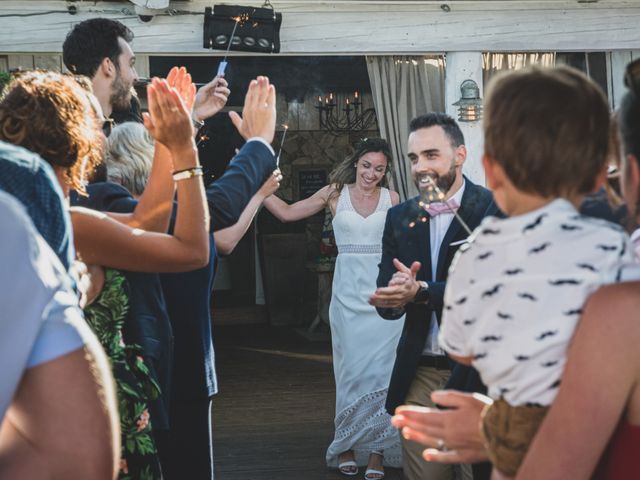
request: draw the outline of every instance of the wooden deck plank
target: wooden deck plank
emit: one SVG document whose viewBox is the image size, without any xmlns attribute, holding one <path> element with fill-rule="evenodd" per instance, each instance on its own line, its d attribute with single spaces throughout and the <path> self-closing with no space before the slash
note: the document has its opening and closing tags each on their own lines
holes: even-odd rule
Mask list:
<svg viewBox="0 0 640 480">
<path fill-rule="evenodd" d="M 333 435 L 333 422 L 335 403 L 335 393 L 330 344 L 326 342 L 310 343 L 289 328 L 273 328 L 265 326 L 240 326 L 236 327 L 216 327 L 214 332 L 220 393 L 215 397 L 213 410 L 214 454 L 217 480 L 344 480 L 348 478 L 325 466 L 325 453 Z M 387 469 L 386 480 L 400 480 L 402 475 L 398 469 Z M 362 479 L 363 471 L 357 476 Z"/>
</svg>

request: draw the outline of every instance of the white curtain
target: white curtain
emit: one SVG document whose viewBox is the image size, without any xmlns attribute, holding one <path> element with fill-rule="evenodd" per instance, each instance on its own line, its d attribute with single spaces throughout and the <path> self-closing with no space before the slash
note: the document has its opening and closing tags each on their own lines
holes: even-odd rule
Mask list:
<svg viewBox="0 0 640 480">
<path fill-rule="evenodd" d="M 485 92 L 490 79 L 497 73 L 506 70 L 519 70 L 531 65 L 537 65 L 545 67 L 550 67 L 556 65 L 556 54 L 553 52 L 537 52 L 535 53 L 483 53 L 483 80 Z"/>
<path fill-rule="evenodd" d="M 406 148 L 409 131 L 409 124 L 412 118 L 431 111 L 444 111 L 444 58 L 440 56 L 367 56 L 367 64 L 377 118 L 381 136 L 389 141 L 394 159 L 390 182 L 399 193 L 402 201 L 418 194 L 410 172 L 410 167 L 406 154 Z"/>
</svg>

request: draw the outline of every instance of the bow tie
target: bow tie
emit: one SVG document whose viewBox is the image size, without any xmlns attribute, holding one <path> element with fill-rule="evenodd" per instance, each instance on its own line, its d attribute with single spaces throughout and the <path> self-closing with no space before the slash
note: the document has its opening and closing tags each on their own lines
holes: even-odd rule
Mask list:
<svg viewBox="0 0 640 480">
<path fill-rule="evenodd" d="M 460 206 L 456 200 L 452 199 L 446 203 L 442 202 L 436 202 L 428 204 L 428 207 L 424 207 L 431 217 L 434 217 L 443 213 L 447 214 L 452 214 L 458 210 Z"/>
</svg>

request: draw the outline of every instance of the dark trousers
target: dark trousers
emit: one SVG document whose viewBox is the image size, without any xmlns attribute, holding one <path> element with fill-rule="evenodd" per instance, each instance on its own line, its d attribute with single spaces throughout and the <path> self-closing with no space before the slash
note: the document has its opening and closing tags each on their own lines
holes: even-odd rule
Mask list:
<svg viewBox="0 0 640 480">
<path fill-rule="evenodd" d="M 182 400 L 178 399 L 171 402 L 170 413 L 170 422 L 171 428 L 168 433 L 162 432 L 159 449 L 164 480 L 210 480 L 214 479 L 212 434 L 211 421 L 211 398 L 205 398 L 200 400 Z"/>
</svg>

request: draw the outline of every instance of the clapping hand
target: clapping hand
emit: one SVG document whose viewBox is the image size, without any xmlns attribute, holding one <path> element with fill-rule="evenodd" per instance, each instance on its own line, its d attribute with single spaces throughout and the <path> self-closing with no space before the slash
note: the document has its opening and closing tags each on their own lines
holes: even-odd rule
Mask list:
<svg viewBox="0 0 640 480">
<path fill-rule="evenodd" d="M 185 67 L 173 67 L 167 76 L 167 81 L 168 85 L 176 90 L 181 97 L 188 111 L 191 112 L 193 108 L 196 94 L 196 89 L 192 81 L 191 75 L 187 71 Z"/>
<path fill-rule="evenodd" d="M 416 276 L 421 267 L 420 262 L 413 262 L 411 267 L 407 267 L 397 259 L 393 259 L 393 263 L 397 270 L 392 277 L 387 287 L 379 287 L 369 299 L 369 304 L 383 308 L 402 308 L 414 298 L 419 287 L 416 281 Z"/>
<path fill-rule="evenodd" d="M 399 429 L 405 439 L 414 441 L 428 447 L 423 453 L 423 457 L 428 461 L 443 463 L 473 463 L 487 461 L 487 455 L 479 429 L 480 418 L 483 409 L 491 403 L 491 399 L 483 395 L 475 393 L 466 393 L 450 390 L 432 392 L 431 399 L 437 404 L 448 408 L 442 409 L 405 405 L 398 407 L 392 420 L 392 425 Z"/>
<path fill-rule="evenodd" d="M 251 81 L 245 99 L 242 115 L 242 117 L 235 112 L 230 112 L 229 114 L 234 125 L 245 140 L 254 137 L 260 137 L 268 143 L 272 143 L 275 133 L 276 111 L 276 96 L 275 87 L 269 83 L 269 78 L 260 75 L 257 79 Z"/>
<path fill-rule="evenodd" d="M 144 125 L 156 141 L 163 144 L 174 154 L 195 148 L 192 125 L 189 111 L 176 88 L 170 87 L 167 81 L 154 78 L 147 88 L 149 108 L 149 113 L 143 114 Z M 177 164 L 180 160 L 181 155 L 173 155 L 175 169 L 182 168 Z M 189 83 L 185 79 L 187 89 Z"/>
<path fill-rule="evenodd" d="M 230 92 L 227 81 L 222 76 L 216 76 L 213 80 L 199 89 L 196 95 L 193 105 L 193 115 L 195 120 L 203 121 L 211 117 L 217 113 L 226 105 Z"/>
</svg>

